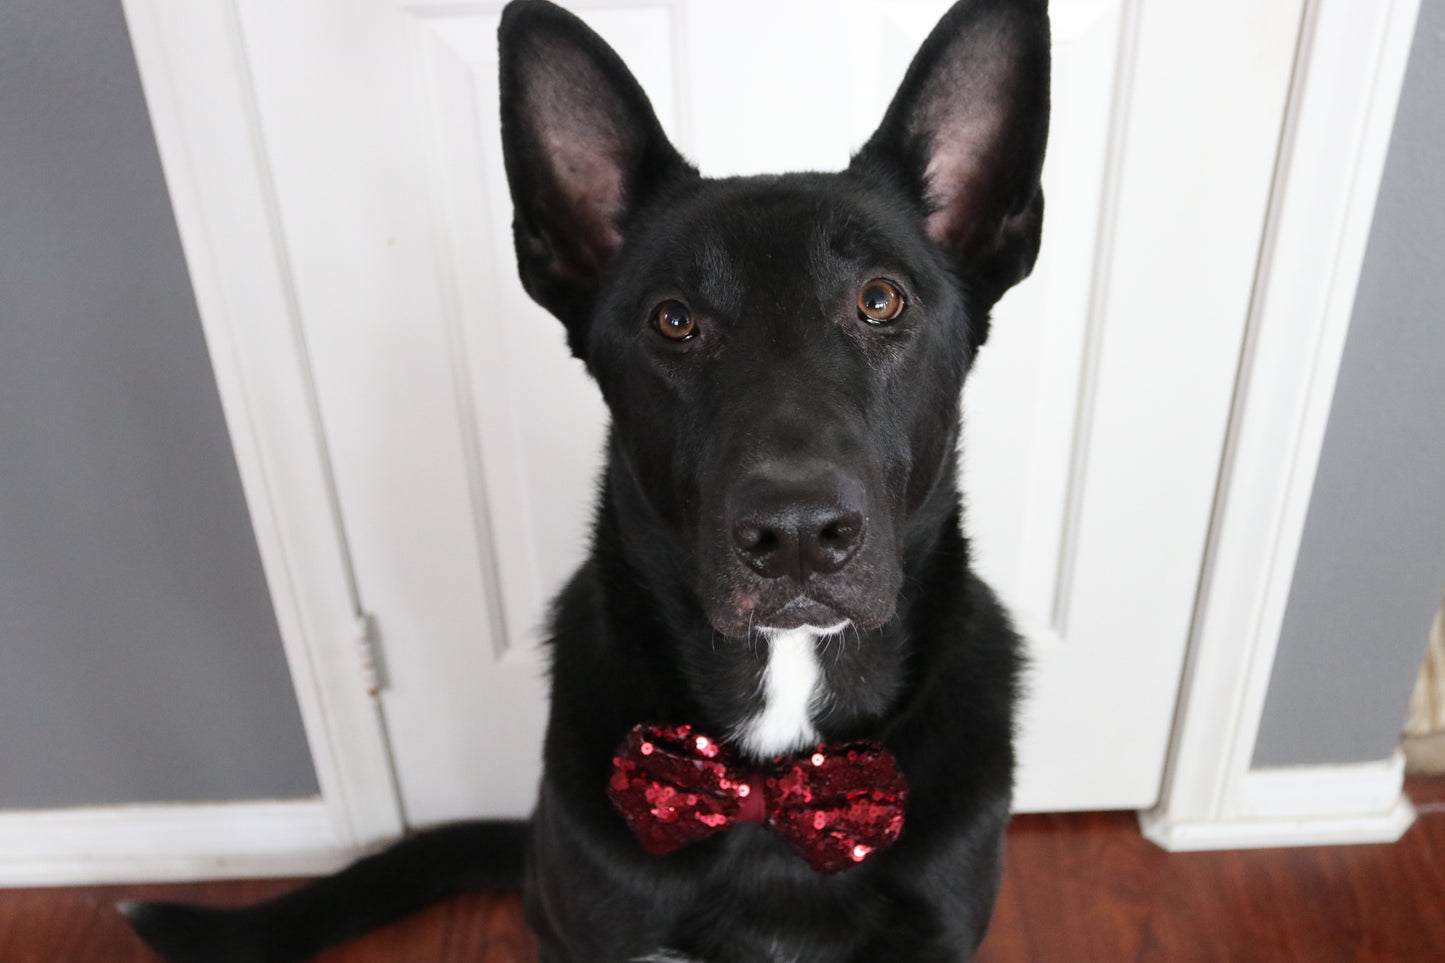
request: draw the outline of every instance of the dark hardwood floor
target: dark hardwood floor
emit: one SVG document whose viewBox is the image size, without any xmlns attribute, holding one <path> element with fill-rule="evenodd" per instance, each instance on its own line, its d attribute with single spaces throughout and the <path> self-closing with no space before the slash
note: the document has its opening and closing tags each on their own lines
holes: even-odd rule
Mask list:
<svg viewBox="0 0 1445 963">
<path fill-rule="evenodd" d="M 1128 963 L 1132 961 L 1242 963 L 1445 960 L 1445 778 L 1410 782 L 1410 792 L 1422 816 L 1399 844 L 1190 854 L 1165 854 L 1140 837 L 1133 814 L 1111 813 L 1022 816 L 1010 828 L 1004 890 L 980 963 Z M 143 963 L 152 959 L 132 938 L 112 906 L 117 900 L 165 898 L 223 903 L 255 901 L 295 885 L 295 881 L 242 881 L 213 883 L 0 891 L 0 960 L 4 963 Z M 474 895 L 434 909 L 319 957 L 320 963 L 533 963 L 535 950 L 522 925 L 517 895 Z"/>
</svg>

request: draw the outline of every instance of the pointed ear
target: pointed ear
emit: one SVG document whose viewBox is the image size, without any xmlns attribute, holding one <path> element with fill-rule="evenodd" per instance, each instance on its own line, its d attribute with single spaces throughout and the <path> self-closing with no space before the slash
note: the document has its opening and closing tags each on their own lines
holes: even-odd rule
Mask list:
<svg viewBox="0 0 1445 963">
<path fill-rule="evenodd" d="M 917 53 L 878 130 L 855 157 L 851 169 L 886 175 L 911 190 L 925 211 L 927 235 L 950 255 L 964 277 L 991 302 L 1031 272 L 1039 248 L 1043 208 L 1040 178 L 1048 126 L 1050 43 L 1046 0 L 959 0 L 940 21 Z"/>
<path fill-rule="evenodd" d="M 697 175 L 668 141 L 642 89 L 614 51 L 577 17 L 545 0 L 516 0 L 505 8 L 499 29 L 502 148 L 514 207 L 514 236 L 520 276 L 527 293 L 566 324 L 573 353 L 581 356 L 600 277 L 620 247 L 630 216 L 673 179 Z"/>
</svg>

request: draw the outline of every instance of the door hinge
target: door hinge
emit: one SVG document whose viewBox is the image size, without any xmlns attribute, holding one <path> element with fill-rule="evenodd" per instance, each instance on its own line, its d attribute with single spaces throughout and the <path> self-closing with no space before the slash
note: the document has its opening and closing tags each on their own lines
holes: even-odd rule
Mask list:
<svg viewBox="0 0 1445 963">
<path fill-rule="evenodd" d="M 364 612 L 356 616 L 353 640 L 361 670 L 363 684 L 370 696 L 376 699 L 385 686 L 385 681 L 374 615 Z"/>
</svg>

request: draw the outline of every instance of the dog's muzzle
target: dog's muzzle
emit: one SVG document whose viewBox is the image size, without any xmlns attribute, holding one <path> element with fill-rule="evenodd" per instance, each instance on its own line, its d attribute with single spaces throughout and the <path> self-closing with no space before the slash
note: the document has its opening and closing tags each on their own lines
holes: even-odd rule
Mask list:
<svg viewBox="0 0 1445 963">
<path fill-rule="evenodd" d="M 864 628 L 876 627 L 893 614 L 900 579 L 887 518 L 873 519 L 866 484 L 851 472 L 827 463 L 773 463 L 743 476 L 726 488 L 716 527 L 708 538 L 702 585 L 714 627 L 731 637 L 741 637 L 758 628 L 791 629 L 806 625 L 828 625 L 847 621 Z"/>
</svg>

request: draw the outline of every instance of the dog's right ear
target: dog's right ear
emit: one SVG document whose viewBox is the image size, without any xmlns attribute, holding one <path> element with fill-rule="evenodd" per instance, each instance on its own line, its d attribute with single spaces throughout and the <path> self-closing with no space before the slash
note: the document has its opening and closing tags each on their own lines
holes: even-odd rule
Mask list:
<svg viewBox="0 0 1445 963">
<path fill-rule="evenodd" d="M 504 9 L 499 30 L 501 121 L 504 160 L 514 206 L 514 237 L 521 281 L 532 298 L 564 322 L 573 354 L 584 357 L 586 330 L 602 275 L 620 247 L 631 216 L 670 181 L 698 175 L 668 141 L 643 90 L 615 52 L 576 16 L 545 0 L 515 0 Z"/>
</svg>

